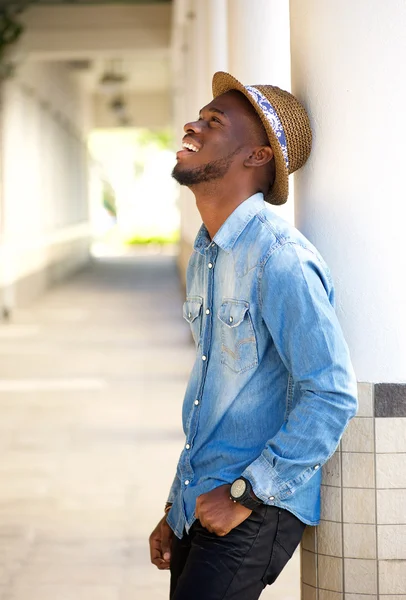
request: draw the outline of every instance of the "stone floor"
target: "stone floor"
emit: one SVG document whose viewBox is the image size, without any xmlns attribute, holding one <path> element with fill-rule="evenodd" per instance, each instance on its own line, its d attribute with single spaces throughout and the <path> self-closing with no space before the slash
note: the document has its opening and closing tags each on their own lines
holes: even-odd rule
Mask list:
<svg viewBox="0 0 406 600">
<path fill-rule="evenodd" d="M 183 441 L 180 423 L 181 403 L 193 356 L 188 329 L 181 316 L 181 295 L 173 256 L 151 256 L 98 260 L 89 268 L 45 296 L 28 310 L 16 311 L 11 322 L 0 327 L 0 600 L 156 600 L 167 598 L 168 572 L 158 572 L 149 562 L 147 537 L 160 517 Z M 265 599 L 297 600 L 299 596 L 298 552 L 277 583 L 262 595 Z"/>
</svg>

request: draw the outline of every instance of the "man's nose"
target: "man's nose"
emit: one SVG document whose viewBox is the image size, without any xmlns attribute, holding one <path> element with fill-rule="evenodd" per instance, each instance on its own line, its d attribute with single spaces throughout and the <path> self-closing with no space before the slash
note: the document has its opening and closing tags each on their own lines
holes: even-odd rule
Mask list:
<svg viewBox="0 0 406 600">
<path fill-rule="evenodd" d="M 202 120 L 198 120 L 193 122 L 189 122 L 184 125 L 184 131 L 185 133 L 192 132 L 197 133 L 195 132 L 200 132 L 202 129 L 203 122 Z"/>
</svg>

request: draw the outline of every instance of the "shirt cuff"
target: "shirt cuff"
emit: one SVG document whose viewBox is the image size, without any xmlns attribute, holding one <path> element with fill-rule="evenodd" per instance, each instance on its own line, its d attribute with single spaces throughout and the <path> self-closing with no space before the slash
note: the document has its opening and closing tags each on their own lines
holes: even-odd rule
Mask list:
<svg viewBox="0 0 406 600">
<path fill-rule="evenodd" d="M 242 474 L 242 476 L 249 480 L 255 494 L 260 500 L 266 504 L 270 504 L 277 500 L 283 500 L 292 495 L 292 490 L 286 483 L 280 479 L 273 468 L 262 454 L 246 468 Z"/>
</svg>

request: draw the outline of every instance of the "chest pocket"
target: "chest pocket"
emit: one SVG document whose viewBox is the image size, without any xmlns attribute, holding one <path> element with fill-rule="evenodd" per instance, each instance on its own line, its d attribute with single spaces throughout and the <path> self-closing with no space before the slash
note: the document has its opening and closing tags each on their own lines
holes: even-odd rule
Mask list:
<svg viewBox="0 0 406 600">
<path fill-rule="evenodd" d="M 249 303 L 244 301 L 232 299 L 225 299 L 221 305 L 217 315 L 221 322 L 221 362 L 235 372 L 240 373 L 244 372 L 258 364 L 258 355 L 255 335 L 249 311 Z"/>
<path fill-rule="evenodd" d="M 183 306 L 183 317 L 189 322 L 191 329 L 192 335 L 197 347 L 199 345 L 201 333 L 201 316 L 203 300 L 200 296 L 195 296 L 193 297 L 188 297 Z"/>
</svg>

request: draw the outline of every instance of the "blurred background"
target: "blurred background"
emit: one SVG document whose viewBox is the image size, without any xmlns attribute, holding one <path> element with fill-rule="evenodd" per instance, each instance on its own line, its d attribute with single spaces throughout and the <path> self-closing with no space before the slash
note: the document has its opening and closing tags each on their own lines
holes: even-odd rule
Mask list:
<svg viewBox="0 0 406 600">
<path fill-rule="evenodd" d="M 184 123 L 196 117 L 200 108 L 211 100 L 210 82 L 213 71 L 227 67 L 229 19 L 233 18 L 241 33 L 246 27 L 241 17 L 253 8 L 252 2 L 222 2 L 153 0 L 117 2 L 41 0 L 0 3 L 0 449 L 0 599 L 149 600 L 168 597 L 168 573 L 160 573 L 149 562 L 148 536 L 160 518 L 182 446 L 181 403 L 195 352 L 188 327 L 182 318 L 185 269 L 201 219 L 189 190 L 180 190 L 171 177 Z M 281 2 L 278 10 L 284 21 L 283 50 L 280 55 L 280 85 L 289 86 L 289 36 L 287 3 Z M 299 554 L 281 584 L 269 597 L 299 597 Z M 229 47 L 235 54 L 234 63 L 239 63 L 239 33 Z M 256 13 L 269 9 L 264 2 L 257 2 Z"/>
</svg>

